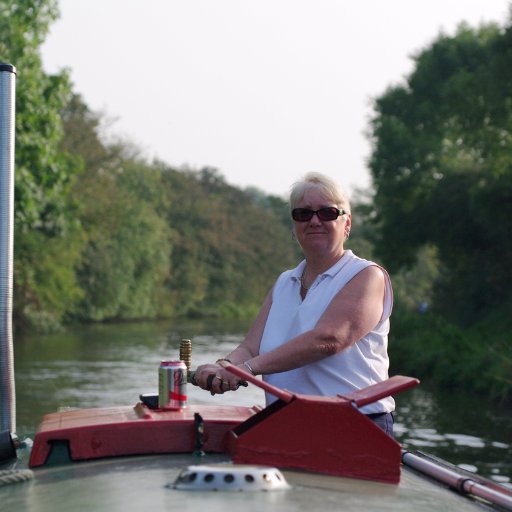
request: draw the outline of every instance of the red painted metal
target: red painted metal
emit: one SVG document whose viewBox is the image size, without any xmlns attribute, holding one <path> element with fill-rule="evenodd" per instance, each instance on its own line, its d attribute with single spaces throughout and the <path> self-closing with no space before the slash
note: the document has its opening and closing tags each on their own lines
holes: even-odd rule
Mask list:
<svg viewBox="0 0 512 512">
<path fill-rule="evenodd" d="M 276 395 L 278 400 L 266 408 L 210 405 L 190 405 L 181 410 L 153 410 L 140 403 L 133 407 L 100 408 L 60 412 L 45 416 L 35 437 L 29 465 L 34 467 L 46 464 L 53 442 L 60 441 L 68 442 L 71 460 L 80 460 L 142 454 L 171 453 L 191 453 L 197 449 L 198 434 L 195 423 L 195 414 L 199 414 L 203 422 L 201 449 L 206 452 L 229 453 L 234 463 L 261 464 L 291 469 L 298 469 L 327 474 L 393 483 L 398 483 L 400 478 L 401 446 L 361 413 L 357 408 L 413 386 L 419 382 L 415 379 L 398 376 L 347 396 L 327 397 L 298 395 L 272 386 L 230 364 L 225 364 L 226 369 Z"/>
<path fill-rule="evenodd" d="M 36 434 L 29 463 L 31 468 L 46 464 L 53 442 L 58 441 L 68 441 L 70 455 L 72 460 L 82 460 L 131 455 L 163 453 L 192 453 L 196 447 L 196 436 L 194 422 L 194 413 L 200 414 L 204 422 L 204 451 L 224 453 L 227 449 L 227 433 L 234 427 L 255 413 L 256 408 L 232 406 L 204 405 L 190 406 L 177 411 L 159 410 L 152 410 L 139 403 L 134 407 L 95 408 L 53 413 L 45 416 Z"/>
<path fill-rule="evenodd" d="M 350 401 L 359 408 L 391 395 L 404 391 L 419 384 L 419 380 L 411 377 L 397 375 L 386 380 L 360 390 L 344 395 L 337 395 Z"/>
<path fill-rule="evenodd" d="M 307 396 L 281 391 L 275 392 L 275 388 L 235 366 L 224 363 L 226 369 L 276 395 L 280 399 L 233 429 L 229 448 L 234 463 L 263 464 L 284 468 L 299 469 L 334 475 L 394 483 L 400 481 L 401 446 L 356 408 L 374 402 L 393 393 L 402 391 L 418 384 L 418 380 L 410 377 L 398 376 L 345 396 L 329 397 Z"/>
<path fill-rule="evenodd" d="M 220 362 L 220 365 L 227 369 L 227 370 L 241 378 L 245 381 L 250 382 L 255 385 L 270 393 L 284 402 L 290 402 L 294 398 L 294 394 L 286 390 L 281 389 L 266 382 L 246 371 L 234 365 L 229 363 L 224 360 Z"/>
<path fill-rule="evenodd" d="M 297 396 L 289 403 L 278 401 L 236 427 L 231 432 L 230 452 L 234 463 L 259 464 L 311 471 L 333 475 L 395 483 L 400 481 L 401 446 L 369 419 L 352 406 L 350 402 L 341 398 Z"/>
</svg>

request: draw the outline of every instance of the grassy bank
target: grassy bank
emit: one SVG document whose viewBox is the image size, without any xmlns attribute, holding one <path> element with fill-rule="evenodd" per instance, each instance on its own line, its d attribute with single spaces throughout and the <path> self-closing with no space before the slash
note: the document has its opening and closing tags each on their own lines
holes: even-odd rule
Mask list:
<svg viewBox="0 0 512 512">
<path fill-rule="evenodd" d="M 430 387 L 441 387 L 445 389 L 462 389 L 482 395 L 494 401 L 512 403 L 512 318 L 510 314 L 512 303 L 508 302 L 488 316 L 482 321 L 467 329 L 458 328 L 434 313 L 419 314 L 415 312 L 394 311 L 390 341 L 391 374 L 404 374 L 417 377 Z"/>
</svg>

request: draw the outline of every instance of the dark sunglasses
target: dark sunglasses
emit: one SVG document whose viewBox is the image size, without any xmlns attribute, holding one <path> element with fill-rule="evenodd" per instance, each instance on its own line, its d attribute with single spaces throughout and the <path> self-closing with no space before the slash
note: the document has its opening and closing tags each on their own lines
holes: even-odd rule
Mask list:
<svg viewBox="0 0 512 512">
<path fill-rule="evenodd" d="M 339 209 L 335 207 L 325 207 L 317 210 L 313 210 L 308 208 L 297 208 L 293 209 L 291 213 L 293 220 L 300 222 L 306 222 L 311 220 L 315 213 L 321 221 L 331 221 L 336 220 L 339 216 L 348 213 L 345 211 Z"/>
</svg>

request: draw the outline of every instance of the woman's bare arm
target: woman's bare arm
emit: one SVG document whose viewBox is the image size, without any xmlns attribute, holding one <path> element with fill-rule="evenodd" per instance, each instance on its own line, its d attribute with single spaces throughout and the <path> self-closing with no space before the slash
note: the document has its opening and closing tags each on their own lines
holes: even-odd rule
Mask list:
<svg viewBox="0 0 512 512">
<path fill-rule="evenodd" d="M 370 266 L 359 273 L 336 295 L 313 329 L 302 334 L 292 339 L 275 350 L 256 356 L 249 360 L 249 364 L 256 374 L 268 374 L 286 371 L 311 363 L 340 352 L 355 343 L 376 326 L 382 317 L 383 311 L 385 284 L 385 277 L 383 272 L 378 266 Z"/>
</svg>

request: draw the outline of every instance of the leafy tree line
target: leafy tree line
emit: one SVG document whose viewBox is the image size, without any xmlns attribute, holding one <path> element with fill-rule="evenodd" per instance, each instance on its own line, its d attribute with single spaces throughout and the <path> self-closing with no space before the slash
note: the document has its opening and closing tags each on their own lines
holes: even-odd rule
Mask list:
<svg viewBox="0 0 512 512">
<path fill-rule="evenodd" d="M 371 170 L 376 192 L 374 204 L 378 224 L 376 250 L 393 272 L 414 262 L 419 248 L 429 244 L 437 248 L 441 275 L 436 287 L 435 306 L 445 316 L 462 325 L 468 325 L 484 317 L 511 297 L 512 274 L 510 267 L 512 248 L 509 238 L 512 224 L 512 26 L 503 29 L 491 24 L 477 30 L 462 26 L 455 37 L 442 36 L 415 58 L 416 68 L 405 84 L 391 88 L 375 102 L 375 115 L 372 125 L 373 154 L 371 160 Z"/>
<path fill-rule="evenodd" d="M 512 246 L 509 235 L 512 230 L 512 25 L 507 26 L 487 25 L 474 30 L 462 24 L 454 37 L 441 36 L 415 57 L 415 69 L 404 83 L 390 88 L 374 102 L 375 112 L 369 132 L 373 146 L 370 167 L 376 192 L 369 217 L 374 223 L 374 249 L 388 268 L 410 282 L 420 271 L 430 273 L 430 313 L 422 317 L 400 314 L 395 325 L 398 338 L 408 342 L 398 344 L 396 361 L 426 376 L 434 376 L 442 384 L 491 390 L 495 396 L 512 398 L 512 347 L 510 317 L 512 302 Z M 429 252 L 428 260 L 417 259 Z"/>
<path fill-rule="evenodd" d="M 14 318 L 16 327 L 52 328 L 66 321 L 96 321 L 166 317 L 176 315 L 211 315 L 236 316 L 254 313 L 280 270 L 295 263 L 299 256 L 291 237 L 285 201 L 253 190 L 246 192 L 228 185 L 216 169 L 176 170 L 161 162 L 147 163 L 128 143 L 104 144 L 99 134 L 101 118 L 90 110 L 74 92 L 67 71 L 51 76 L 44 73 L 39 50 L 51 24 L 58 16 L 57 2 L 53 0 L 1 0 L 0 5 L 0 59 L 17 67 Z"/>
<path fill-rule="evenodd" d="M 148 162 L 127 142 L 105 144 L 100 135 L 101 117 L 89 109 L 75 92 L 66 70 L 51 76 L 43 72 L 39 48 L 58 13 L 56 0 L 0 0 L 0 59 L 17 66 L 14 322 L 19 327 L 53 328 L 64 322 L 123 320 L 189 315 L 252 316 L 279 272 L 294 265 L 300 257 L 297 245 L 292 241 L 288 209 L 284 201 L 254 189 L 241 190 L 228 184 L 216 169 L 175 169 L 162 162 Z M 511 177 L 512 27 L 489 26 L 473 29 L 463 26 L 454 37 L 442 36 L 415 58 L 416 68 L 404 84 L 392 87 L 376 100 L 370 135 L 373 147 L 370 165 L 375 190 L 353 202 L 354 226 L 349 246 L 359 254 L 382 262 L 391 272 L 397 299 L 391 337 L 392 370 L 414 374 L 442 384 L 476 387 L 498 397 L 511 397 L 512 347 L 510 340 L 510 270 Z M 430 311 L 422 315 L 417 312 L 419 302 L 428 302 Z"/>
<path fill-rule="evenodd" d="M 69 77 L 66 72 L 50 76 L 43 72 L 39 49 L 47 34 L 50 25 L 58 15 L 57 5 L 54 1 L 2 0 L 0 4 L 0 60 L 14 64 L 17 69 L 16 104 L 15 201 L 15 267 L 14 322 L 18 325 L 33 316 L 42 319 L 62 313 L 64 303 L 75 301 L 80 292 L 73 282 L 73 266 L 78 256 L 76 239 L 79 235 L 73 204 L 69 199 L 69 193 L 73 178 L 79 167 L 79 160 L 61 150 L 60 145 L 63 135 L 63 128 L 60 117 L 61 110 L 68 100 L 71 89 Z M 58 254 L 61 262 L 59 266 L 53 264 Z"/>
<path fill-rule="evenodd" d="M 66 244 L 65 250 L 73 255 L 71 270 L 63 286 L 77 292 L 59 305 L 55 294 L 55 305 L 40 301 L 44 321 L 68 321 L 93 321 L 141 319 L 190 315 L 235 317 L 253 314 L 281 269 L 294 265 L 300 256 L 290 237 L 290 221 L 282 215 L 288 210 L 285 201 L 263 195 L 271 205 L 261 203 L 254 191 L 250 194 L 229 185 L 216 169 L 191 170 L 174 169 L 161 162 L 149 163 L 138 157 L 135 149 L 123 143 L 107 146 L 98 137 L 101 118 L 93 114 L 76 94 L 62 110 L 64 136 L 61 141 L 62 150 L 79 158 L 81 165 L 70 188 L 68 200 L 73 204 L 78 226 L 71 236 L 63 234 L 54 238 Z M 53 253 L 47 262 L 39 257 L 47 250 L 43 247 L 32 247 L 31 270 L 38 270 L 38 281 L 48 285 L 44 276 L 55 276 L 63 264 L 61 257 Z M 39 318 L 30 310 L 32 323 Z"/>
</svg>

